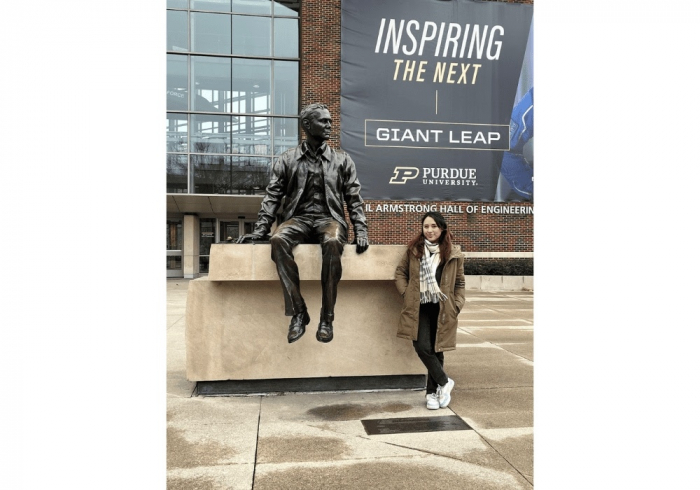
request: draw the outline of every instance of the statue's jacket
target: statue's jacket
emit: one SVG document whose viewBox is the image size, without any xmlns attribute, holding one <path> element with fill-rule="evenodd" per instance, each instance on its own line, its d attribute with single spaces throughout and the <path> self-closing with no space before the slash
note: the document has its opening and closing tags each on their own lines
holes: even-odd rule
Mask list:
<svg viewBox="0 0 700 490">
<path fill-rule="evenodd" d="M 258 234 L 266 234 L 270 229 L 278 209 L 283 200 L 282 220 L 286 221 L 293 217 L 302 197 L 308 174 L 307 166 L 301 162 L 306 158 L 307 142 L 302 144 L 281 154 L 274 163 L 271 173 L 271 178 L 266 190 L 266 195 L 263 199 L 254 232 Z M 337 151 L 326 144 L 322 154 L 326 203 L 333 218 L 343 226 L 347 235 L 348 228 L 343 205 L 347 205 L 348 213 L 356 236 L 367 236 L 367 226 L 360 191 L 361 187 L 357 175 L 355 165 L 350 156 L 342 151 Z"/>
<path fill-rule="evenodd" d="M 459 246 L 454 244 L 443 268 L 440 284 L 440 289 L 447 297 L 446 301 L 441 301 L 438 319 L 438 324 L 434 350 L 440 352 L 456 349 L 456 335 L 458 323 L 458 315 L 465 302 L 464 258 Z M 403 305 L 400 316 L 397 334 L 398 337 L 416 341 L 418 333 L 420 302 L 420 260 L 416 255 L 416 251 L 412 249 L 405 253 L 395 271 L 395 284 L 403 299 Z"/>
</svg>

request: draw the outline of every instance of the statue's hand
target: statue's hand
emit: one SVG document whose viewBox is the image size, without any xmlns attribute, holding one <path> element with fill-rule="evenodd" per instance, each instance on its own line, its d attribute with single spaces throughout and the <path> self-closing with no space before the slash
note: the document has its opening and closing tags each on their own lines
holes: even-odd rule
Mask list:
<svg viewBox="0 0 700 490">
<path fill-rule="evenodd" d="M 255 233 L 250 233 L 252 234 L 247 234 L 242 236 L 237 239 L 236 243 L 240 244 L 245 243 L 250 243 L 250 242 L 262 240 L 265 236 Z"/>
<path fill-rule="evenodd" d="M 368 249 L 369 245 L 368 237 L 364 236 L 358 236 L 356 239 L 356 253 L 360 254 L 364 252 Z"/>
</svg>

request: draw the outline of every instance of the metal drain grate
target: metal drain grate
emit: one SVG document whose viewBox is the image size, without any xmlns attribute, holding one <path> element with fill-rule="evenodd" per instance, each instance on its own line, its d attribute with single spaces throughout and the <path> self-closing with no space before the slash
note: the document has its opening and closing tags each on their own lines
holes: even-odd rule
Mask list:
<svg viewBox="0 0 700 490">
<path fill-rule="evenodd" d="M 375 419 L 361 420 L 365 430 L 368 435 L 398 434 L 403 433 L 428 432 L 464 430 L 473 430 L 469 425 L 456 415 L 450 416 L 426 417 Z"/>
</svg>

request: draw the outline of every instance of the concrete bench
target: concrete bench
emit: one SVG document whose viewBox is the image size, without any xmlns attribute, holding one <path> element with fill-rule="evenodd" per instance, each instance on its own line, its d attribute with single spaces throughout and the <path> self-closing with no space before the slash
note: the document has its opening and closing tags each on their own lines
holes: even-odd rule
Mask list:
<svg viewBox="0 0 700 490">
<path fill-rule="evenodd" d="M 275 266 L 270 257 L 270 244 L 215 244 L 211 246 L 209 276 L 190 281 L 187 298 L 186 319 L 187 378 L 191 381 L 256 380 L 295 378 L 353 377 L 409 375 L 426 375 L 425 369 L 415 353 L 410 341 L 396 338 L 396 332 L 402 301 L 394 285 L 394 272 L 405 246 L 373 245 L 363 254 L 357 255 L 354 245 L 346 245 L 342 257 L 343 275 L 339 285 L 335 314 L 333 341 L 327 344 L 319 343 L 315 337 L 321 306 L 321 250 L 319 245 L 299 245 L 294 250 L 295 259 L 299 267 L 302 292 L 311 317 L 305 336 L 291 345 L 286 338 L 290 317 L 284 316 L 284 299 Z"/>
</svg>

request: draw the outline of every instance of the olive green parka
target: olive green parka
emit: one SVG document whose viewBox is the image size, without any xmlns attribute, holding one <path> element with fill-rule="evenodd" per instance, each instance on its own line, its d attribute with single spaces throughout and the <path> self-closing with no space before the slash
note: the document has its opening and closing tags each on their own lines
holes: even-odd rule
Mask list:
<svg viewBox="0 0 700 490">
<path fill-rule="evenodd" d="M 447 297 L 446 301 L 441 301 L 438 319 L 438 325 L 434 350 L 440 352 L 456 349 L 456 335 L 458 323 L 457 317 L 465 302 L 464 258 L 460 247 L 454 245 L 445 263 L 442 273 L 440 284 L 440 289 Z M 402 255 L 401 261 L 395 270 L 395 284 L 398 291 L 403 297 L 403 306 L 399 321 L 397 337 L 416 341 L 418 333 L 420 298 L 420 260 L 416 255 L 417 251 L 413 249 Z"/>
</svg>

